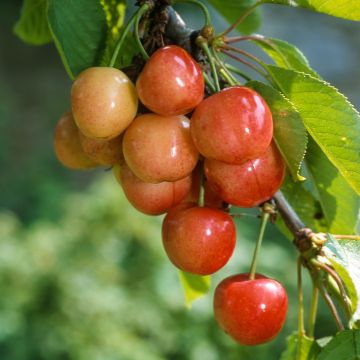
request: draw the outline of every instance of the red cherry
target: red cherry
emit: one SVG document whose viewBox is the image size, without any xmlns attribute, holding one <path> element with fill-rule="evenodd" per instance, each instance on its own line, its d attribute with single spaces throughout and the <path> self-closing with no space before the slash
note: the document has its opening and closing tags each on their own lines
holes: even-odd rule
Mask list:
<svg viewBox="0 0 360 360">
<path fill-rule="evenodd" d="M 148 108 L 157 114 L 166 115 L 180 115 L 187 114 L 199 104 L 204 96 L 204 83 L 201 68 L 195 61 L 183 48 L 173 45 L 159 48 L 151 57 L 140 74 L 136 83 L 137 92 L 142 103 Z"/>
<path fill-rule="evenodd" d="M 117 180 L 121 185 L 126 196 L 129 202 L 139 211 L 149 215 L 159 215 L 164 213 L 181 202 L 189 192 L 191 187 L 191 177 L 189 176 L 175 182 L 163 182 L 155 184 L 145 182 L 136 177 L 126 164 L 122 163 L 121 165 L 117 165 L 113 167 L 114 174 Z"/>
<path fill-rule="evenodd" d="M 199 207 L 188 205 L 180 205 L 180 207 L 170 210 L 164 220 L 162 228 L 162 237 L 165 250 L 168 256 L 174 265 L 180 269 L 187 272 L 200 275 L 206 275 L 214 273 L 225 265 L 231 256 L 235 247 L 236 237 L 236 231 L 234 223 L 231 217 L 227 214 L 217 209 L 204 207 Z"/>
<path fill-rule="evenodd" d="M 199 151 L 204 157 L 232 164 L 241 164 L 247 161 L 258 157 L 265 152 L 271 141 L 273 132 L 273 128 L 272 115 L 267 105 L 261 96 L 256 92 L 249 88 L 236 86 L 236 87 L 227 88 L 203 100 L 196 109 L 191 119 L 191 133 L 195 144 Z"/>
<path fill-rule="evenodd" d="M 135 175 L 144 181 L 154 183 L 166 181 L 176 181 L 190 175 L 197 163 L 199 154 L 191 139 L 189 119 L 184 116 L 163 116 L 155 114 L 146 114 L 136 118 L 127 129 L 124 135 L 123 142 L 123 151 L 126 162 Z"/>
<path fill-rule="evenodd" d="M 242 207 L 253 207 L 258 205 L 271 198 L 280 187 L 283 181 L 285 174 L 285 164 L 279 152 L 273 143 L 265 153 L 257 159 L 249 161 L 241 165 L 233 165 L 218 161 L 206 159 L 204 164 L 205 174 L 208 180 L 209 184 L 222 199 L 230 204 Z"/>
<path fill-rule="evenodd" d="M 286 292 L 282 285 L 278 282 L 258 274 L 254 280 L 249 280 L 249 274 L 239 274 L 225 279 L 216 287 L 214 298 L 214 307 L 215 317 L 219 325 L 228 335 L 241 344 L 246 345 L 255 345 L 264 343 L 273 339 L 280 331 L 285 321 L 287 311 L 288 301 Z"/>
</svg>

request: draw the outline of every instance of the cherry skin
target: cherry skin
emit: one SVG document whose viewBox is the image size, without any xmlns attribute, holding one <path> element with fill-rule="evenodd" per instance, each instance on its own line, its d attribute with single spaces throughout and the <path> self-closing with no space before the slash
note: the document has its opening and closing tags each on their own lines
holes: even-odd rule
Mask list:
<svg viewBox="0 0 360 360">
<path fill-rule="evenodd" d="M 205 174 L 208 180 L 209 184 L 218 195 L 222 199 L 230 204 L 245 208 L 256 206 L 271 198 L 280 187 L 283 181 L 285 174 L 285 163 L 275 145 L 276 144 L 272 144 L 265 153 L 257 159 L 249 161 L 241 165 L 233 165 L 218 161 L 206 159 L 204 165 Z"/>
<path fill-rule="evenodd" d="M 72 169 L 87 169 L 95 167 L 97 164 L 92 160 L 87 157 L 81 145 L 79 135 L 79 131 L 75 123 L 71 112 L 64 113 L 56 125 L 54 137 L 54 147 L 55 153 L 59 161 L 65 166 Z"/>
<path fill-rule="evenodd" d="M 217 286 L 214 296 L 214 308 L 215 318 L 222 329 L 235 340 L 241 344 L 246 345 L 256 345 L 268 342 L 274 338 L 280 331 L 285 321 L 288 304 L 288 300 L 286 292 L 282 285 L 275 280 L 267 278 L 257 273 L 254 280 L 249 280 L 249 274 L 239 274 L 225 279 Z"/>
<path fill-rule="evenodd" d="M 200 275 L 208 275 L 217 271 L 227 263 L 233 252 L 236 241 L 236 231 L 234 223 L 231 217 L 224 212 L 218 209 L 182 204 L 177 208 L 171 209 L 163 221 L 162 232 L 163 245 L 169 258 L 174 265 L 180 269 L 187 272 Z"/>
<path fill-rule="evenodd" d="M 128 77 L 121 71 L 117 69 L 109 67 L 91 67 L 80 73 L 73 83 L 71 91 L 71 97 L 72 109 L 76 124 L 84 135 L 88 137 L 104 139 L 110 139 L 115 137 L 122 133 L 125 129 L 136 116 L 138 104 L 138 99 L 135 87 Z"/>
<path fill-rule="evenodd" d="M 159 215 L 165 213 L 171 208 L 179 204 L 186 196 L 190 190 L 191 186 L 191 177 L 189 176 L 175 182 L 163 182 L 155 184 L 145 182 L 136 177 L 126 164 L 114 165 L 113 170 L 114 174 L 117 180 L 120 184 L 129 202 L 138 210 L 143 213 L 150 215 Z"/>
<path fill-rule="evenodd" d="M 86 154 L 89 158 L 95 162 L 100 165 L 112 165 L 123 162 L 124 160 L 122 149 L 122 135 L 119 136 L 110 140 L 97 139 L 93 138 L 88 138 L 79 131 L 80 142 L 83 149 Z"/>
<path fill-rule="evenodd" d="M 197 163 L 198 157 L 198 152 L 192 141 L 190 133 L 190 120 L 184 116 L 162 116 L 155 114 L 145 114 L 136 118 L 127 129 L 124 135 L 123 142 L 123 151 L 126 162 L 135 175 L 144 181 L 155 183 L 166 181 L 176 181 L 191 174 Z"/>
<path fill-rule="evenodd" d="M 187 114 L 199 104 L 204 96 L 204 82 L 202 72 L 200 67 L 186 51 L 180 47 L 174 45 L 170 45 L 157 50 L 151 57 L 140 74 L 136 83 L 136 86 L 140 100 L 145 106 L 155 113 L 163 115 L 180 115 Z"/>
<path fill-rule="evenodd" d="M 272 115 L 268 106 L 259 94 L 250 88 L 235 86 L 223 90 L 207 98 L 200 103 L 193 113 L 191 120 L 191 133 L 195 144 L 201 154 L 206 158 L 213 159 L 232 164 L 241 164 L 247 161 L 258 157 L 265 152 L 271 141 L 273 132 L 273 128 Z"/>
</svg>

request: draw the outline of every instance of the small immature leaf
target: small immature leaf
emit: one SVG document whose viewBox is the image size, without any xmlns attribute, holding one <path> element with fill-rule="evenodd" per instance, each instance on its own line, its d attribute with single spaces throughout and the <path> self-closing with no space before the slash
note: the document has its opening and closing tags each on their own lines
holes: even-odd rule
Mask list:
<svg viewBox="0 0 360 360">
<path fill-rule="evenodd" d="M 353 321 L 356 322 L 360 319 L 360 241 L 350 240 L 341 240 L 337 241 L 334 237 L 329 234 L 328 239 L 324 248 L 325 253 L 328 259 L 331 261 L 334 268 L 339 274 L 345 285 L 352 303 L 353 315 Z"/>
<path fill-rule="evenodd" d="M 317 360 L 359 360 L 360 356 L 360 330 L 346 330 L 338 333 L 323 349 L 317 358 Z"/>
<path fill-rule="evenodd" d="M 201 276 L 190 274 L 179 270 L 179 278 L 184 292 L 185 298 L 185 303 L 186 307 L 191 308 L 193 302 L 198 299 L 202 297 L 209 291 L 211 284 L 211 276 Z"/>
<path fill-rule="evenodd" d="M 281 354 L 280 360 L 315 360 L 321 349 L 315 340 L 307 337 L 308 336 L 301 336 L 301 338 L 297 332 L 290 335 L 287 339 L 287 349 Z"/>
<path fill-rule="evenodd" d="M 21 16 L 17 23 L 15 24 L 14 29 L 14 33 L 21 39 L 25 42 L 32 45 L 42 45 L 48 43 L 52 41 L 52 37 L 48 26 L 46 8 L 47 10 L 47 0 L 24 0 L 21 12 Z"/>
<path fill-rule="evenodd" d="M 262 3 L 272 3 L 307 8 L 319 12 L 350 20 L 360 21 L 360 4 L 358 0 L 262 0 Z"/>
<path fill-rule="evenodd" d="M 305 179 L 299 173 L 300 167 L 305 155 L 307 143 L 307 134 L 301 118 L 299 114 L 288 99 L 283 94 L 272 88 L 259 82 L 253 81 L 246 85 L 260 93 L 270 107 L 273 116 L 274 126 L 274 136 L 276 144 L 282 155 L 292 176 L 295 181 Z"/>
<path fill-rule="evenodd" d="M 80 72 L 89 67 L 99 65 L 106 45 L 108 31 L 105 13 L 101 5 L 99 0 L 48 0 L 49 4 L 48 9 L 48 19 L 50 28 L 58 50 L 69 75 L 72 79 L 77 76 Z"/>
<path fill-rule="evenodd" d="M 311 137 L 308 146 L 308 151 L 306 157 L 306 163 L 317 192 L 325 216 L 329 225 L 329 231 L 338 234 L 353 234 L 358 220 L 360 202 L 360 198 L 348 184 L 335 167 L 328 159 Z"/>
<path fill-rule="evenodd" d="M 256 3 L 256 0 L 243 0 L 241 1 L 237 0 L 207 0 L 229 23 L 234 23 L 244 12 Z M 250 34 L 256 31 L 260 27 L 261 21 L 261 17 L 259 11 L 255 11 L 245 19 L 237 28 L 238 31 L 245 34 Z"/>
<path fill-rule="evenodd" d="M 315 77 L 319 77 L 317 73 L 311 68 L 308 61 L 301 51 L 295 46 L 282 40 L 277 39 L 273 38 L 266 38 L 267 43 L 263 41 L 254 40 L 253 42 L 261 48 L 270 56 L 277 66 L 288 69 L 302 72 L 306 73 Z"/>
<path fill-rule="evenodd" d="M 342 94 L 341 94 L 333 87 L 321 80 L 306 74 L 269 65 L 268 69 L 274 81 L 287 98 L 291 101 L 299 112 L 306 128 L 312 137 L 326 155 L 356 192 L 360 194 L 360 115 Z"/>
</svg>

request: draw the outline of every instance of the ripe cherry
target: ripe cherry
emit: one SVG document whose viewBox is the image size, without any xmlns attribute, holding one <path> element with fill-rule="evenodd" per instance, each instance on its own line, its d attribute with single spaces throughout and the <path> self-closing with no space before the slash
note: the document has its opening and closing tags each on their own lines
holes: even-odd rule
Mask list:
<svg viewBox="0 0 360 360">
<path fill-rule="evenodd" d="M 122 135 L 110 140 L 97 139 L 93 138 L 88 138 L 79 131 L 80 142 L 83 149 L 86 154 L 89 158 L 95 162 L 100 165 L 111 165 L 123 162 L 124 160 L 122 149 Z"/>
<path fill-rule="evenodd" d="M 286 292 L 282 285 L 276 281 L 257 274 L 254 280 L 249 280 L 249 274 L 241 274 L 226 278 L 217 286 L 214 296 L 214 306 L 215 318 L 222 329 L 231 337 L 241 344 L 246 345 L 255 345 L 264 343 L 273 339 L 280 331 L 285 321 L 287 310 L 288 300 Z"/>
<path fill-rule="evenodd" d="M 233 165 L 218 161 L 206 159 L 204 166 L 205 174 L 211 187 L 222 199 L 230 204 L 242 207 L 254 207 L 271 198 L 280 187 L 283 181 L 285 174 L 285 163 L 275 145 L 276 144 L 272 144 L 262 156 L 257 159 L 249 161 L 241 165 Z"/>
<path fill-rule="evenodd" d="M 72 169 L 86 169 L 95 167 L 97 164 L 92 160 L 88 158 L 83 149 L 81 145 L 79 135 L 79 131 L 75 123 L 71 112 L 66 112 L 68 113 L 63 114 L 56 125 L 54 137 L 54 147 L 55 153 L 59 161 L 65 166 Z"/>
<path fill-rule="evenodd" d="M 241 164 L 247 161 L 258 157 L 265 152 L 271 141 L 273 132 L 273 128 L 272 115 L 267 105 L 260 95 L 250 88 L 236 86 L 234 87 L 226 88 L 202 101 L 195 110 L 191 119 L 191 133 L 195 144 L 199 151 L 204 157 L 232 164 Z"/>
<path fill-rule="evenodd" d="M 90 137 L 104 139 L 111 139 L 121 134 L 134 118 L 137 112 L 138 100 L 135 87 L 128 77 L 121 71 L 117 69 L 109 67 L 94 67 L 84 70 L 74 81 L 71 91 L 71 96 L 72 108 L 76 124 L 85 136 Z"/>
<path fill-rule="evenodd" d="M 175 209 L 170 210 L 164 220 L 162 228 L 162 237 L 165 250 L 169 258 L 175 266 L 184 271 L 195 274 L 202 275 L 212 274 L 221 268 L 227 263 L 233 252 L 236 240 L 236 231 L 234 223 L 231 217 L 222 211 L 217 209 L 184 204 Z"/>
<path fill-rule="evenodd" d="M 124 135 L 123 142 L 123 151 L 126 162 L 135 175 L 144 181 L 155 183 L 166 181 L 175 181 L 190 175 L 192 171 L 195 167 L 198 159 L 198 152 L 192 141 L 190 133 L 190 120 L 184 116 L 162 116 L 155 114 L 146 114 L 136 118 L 127 129 Z"/>
<path fill-rule="evenodd" d="M 145 106 L 157 114 L 166 115 L 180 115 L 187 114 L 200 103 L 204 96 L 204 82 L 202 72 L 200 67 L 190 55 L 182 48 L 174 45 L 170 45 L 159 49 L 152 55 L 139 76 L 136 85 L 140 100 Z"/>
<path fill-rule="evenodd" d="M 145 182 L 136 177 L 126 164 L 124 163 L 121 165 L 117 165 L 113 167 L 114 174 L 116 178 L 121 185 L 126 196 L 129 202 L 139 211 L 149 215 L 159 215 L 165 213 L 171 208 L 179 204 L 186 196 L 190 190 L 191 186 L 191 177 L 189 176 L 175 182 L 163 182 L 155 184 Z"/>
</svg>

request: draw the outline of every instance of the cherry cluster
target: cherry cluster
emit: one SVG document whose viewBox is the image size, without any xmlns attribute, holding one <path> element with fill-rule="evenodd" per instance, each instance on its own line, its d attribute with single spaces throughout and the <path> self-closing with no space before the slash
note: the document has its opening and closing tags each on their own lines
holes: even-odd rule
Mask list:
<svg viewBox="0 0 360 360">
<path fill-rule="evenodd" d="M 199 275 L 213 274 L 226 264 L 234 251 L 236 240 L 236 229 L 228 206 L 255 207 L 270 199 L 280 187 L 285 174 L 285 164 L 272 140 L 273 125 L 271 112 L 263 98 L 252 89 L 242 86 L 231 86 L 205 98 L 205 87 L 201 66 L 181 47 L 170 45 L 157 50 L 145 65 L 135 84 L 121 71 L 111 67 L 93 67 L 82 72 L 74 81 L 71 92 L 72 112 L 63 115 L 56 127 L 54 144 L 57 157 L 65 166 L 76 169 L 84 169 L 102 165 L 110 165 L 128 200 L 134 207 L 145 214 L 156 215 L 167 213 L 163 221 L 162 234 L 164 248 L 171 262 L 178 268 L 186 272 Z M 214 309 L 217 322 L 229 335 L 242 344 L 253 345 L 269 341 L 280 331 L 285 319 L 287 308 L 287 296 L 283 287 L 276 281 L 257 274 L 251 280 L 248 274 L 239 274 L 223 280 L 215 291 Z M 138 98 L 148 111 L 138 112 Z"/>
</svg>

